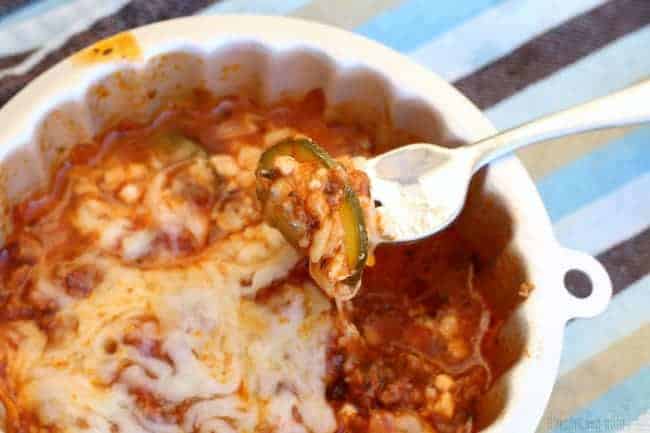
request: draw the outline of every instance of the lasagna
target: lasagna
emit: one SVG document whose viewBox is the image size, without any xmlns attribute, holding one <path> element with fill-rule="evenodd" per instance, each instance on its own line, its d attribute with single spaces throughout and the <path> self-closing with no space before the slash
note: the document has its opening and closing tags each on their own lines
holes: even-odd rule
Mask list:
<svg viewBox="0 0 650 433">
<path fill-rule="evenodd" d="M 318 91 L 263 107 L 241 96 L 218 99 L 199 91 L 189 100 L 168 105 L 150 124 L 120 123 L 88 143 L 79 143 L 56 162 L 49 184 L 12 207 L 11 229 L 0 252 L 0 426 L 8 433 L 335 433 L 457 433 L 473 431 L 477 402 L 494 381 L 493 358 L 483 355 L 499 326 L 473 282 L 473 259 L 454 226 L 432 238 L 411 245 L 354 248 L 372 227 L 369 221 L 348 241 L 347 222 L 371 213 L 373 206 L 362 177 L 343 180 L 325 170 L 299 186 L 313 193 L 330 184 L 325 200 L 343 210 L 335 225 L 327 228 L 328 218 L 308 218 L 311 229 L 293 241 L 268 222 L 268 203 L 258 199 L 259 163 L 265 151 L 287 140 L 313 139 L 352 172 L 355 158 L 369 156 L 377 150 L 372 133 L 355 124 L 328 119 L 322 92 Z M 277 158 L 267 168 L 268 181 L 301 181 L 291 175 L 302 167 L 296 160 Z M 358 201 L 346 213 L 349 185 Z M 275 204 L 291 200 L 277 187 Z M 338 230 L 346 235 L 326 237 Z M 341 300 L 337 308 L 330 296 Z"/>
</svg>

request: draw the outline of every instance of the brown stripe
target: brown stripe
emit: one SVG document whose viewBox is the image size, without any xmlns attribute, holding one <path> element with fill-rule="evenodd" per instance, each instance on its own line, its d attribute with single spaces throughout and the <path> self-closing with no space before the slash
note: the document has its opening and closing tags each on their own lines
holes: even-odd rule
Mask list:
<svg viewBox="0 0 650 433">
<path fill-rule="evenodd" d="M 63 46 L 49 54 L 29 71 L 24 74 L 6 77 L 0 80 L 0 106 L 4 105 L 10 98 L 35 77 L 59 61 L 79 50 L 99 40 L 119 32 L 154 22 L 182 16 L 192 14 L 219 0 L 133 0 L 115 13 L 97 21 L 86 30 L 79 33 L 68 39 Z"/>
<path fill-rule="evenodd" d="M 482 109 L 488 108 L 521 90 L 529 85 L 550 75 L 564 67 L 571 64 L 611 42 L 650 23 L 650 0 L 613 0 L 575 17 L 531 40 L 505 56 L 467 76 L 456 81 L 455 85 L 476 104 Z M 647 53 L 639 53 L 636 55 L 647 55 Z"/>
<path fill-rule="evenodd" d="M 346 0 L 313 0 L 290 14 L 293 16 L 335 26 L 341 27 L 347 29 L 353 29 L 361 25 L 373 17 L 384 11 L 397 6 L 402 0 L 356 0 L 352 1 Z"/>
<path fill-rule="evenodd" d="M 643 231 L 635 236 L 616 245 L 603 252 L 597 256 L 598 260 L 604 265 L 612 279 L 614 294 L 618 293 L 643 277 L 650 273 L 650 226 Z M 585 230 L 597 230 L 597 228 L 589 228 L 585 227 Z M 644 199 L 640 197 L 637 199 Z"/>
<path fill-rule="evenodd" d="M 1 17 L 15 11 L 15 9 L 20 8 L 28 4 L 30 0 L 2 0 L 0 3 L 0 17 Z"/>
<path fill-rule="evenodd" d="M 18 64 L 27 58 L 31 54 L 35 51 L 33 50 L 23 52 L 0 57 L 0 69 L 9 68 Z"/>
</svg>

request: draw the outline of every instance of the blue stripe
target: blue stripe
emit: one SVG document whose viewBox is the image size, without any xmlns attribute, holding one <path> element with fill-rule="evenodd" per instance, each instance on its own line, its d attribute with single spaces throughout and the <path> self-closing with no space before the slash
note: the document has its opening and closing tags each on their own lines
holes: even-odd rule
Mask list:
<svg viewBox="0 0 650 433">
<path fill-rule="evenodd" d="M 601 432 L 613 432 L 621 429 L 635 420 L 650 408 L 650 365 L 641 369 L 638 373 L 615 386 L 587 407 L 560 424 L 554 424 L 551 420 L 552 433 Z"/>
<path fill-rule="evenodd" d="M 564 374 L 576 367 L 582 362 L 599 353 L 618 340 L 626 337 L 648 323 L 648 305 L 650 305 L 650 274 L 630 286 L 614 297 L 604 313 L 588 320 L 575 320 L 570 322 L 565 329 L 563 348 L 559 375 Z"/>
<path fill-rule="evenodd" d="M 42 0 L 31 2 L 29 5 L 22 7 L 4 16 L 0 17 L 0 23 L 4 25 L 30 19 L 57 7 L 63 5 L 72 1 L 73 0 Z"/>
<path fill-rule="evenodd" d="M 403 52 L 412 50 L 419 45 L 448 30 L 494 5 L 504 0 L 451 0 L 447 1 L 429 0 L 407 0 L 404 4 L 380 14 L 357 29 L 358 33 L 376 40 L 397 50 Z M 463 41 L 459 41 L 460 48 Z"/>
<path fill-rule="evenodd" d="M 561 168 L 537 182 L 538 188 L 552 220 L 555 221 L 594 200 L 616 189 L 639 175 L 650 172 L 650 128 L 644 127 L 627 135 L 621 139 L 608 144 Z"/>
</svg>

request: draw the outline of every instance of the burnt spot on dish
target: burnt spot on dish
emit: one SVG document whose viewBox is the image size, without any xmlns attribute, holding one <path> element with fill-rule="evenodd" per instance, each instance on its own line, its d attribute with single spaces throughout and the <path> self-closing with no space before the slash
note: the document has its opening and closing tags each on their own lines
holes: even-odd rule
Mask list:
<svg viewBox="0 0 650 433">
<path fill-rule="evenodd" d="M 99 41 L 75 54 L 72 59 L 75 64 L 82 65 L 89 65 L 116 61 L 133 60 L 138 60 L 142 57 L 141 49 L 137 40 L 131 32 L 123 32 L 111 37 Z"/>
</svg>

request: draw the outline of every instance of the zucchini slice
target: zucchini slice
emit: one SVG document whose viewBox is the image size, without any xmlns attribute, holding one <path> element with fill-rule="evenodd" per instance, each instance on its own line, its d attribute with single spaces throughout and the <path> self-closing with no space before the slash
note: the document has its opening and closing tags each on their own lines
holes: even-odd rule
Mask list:
<svg viewBox="0 0 650 433">
<path fill-rule="evenodd" d="M 261 156 L 256 172 L 257 182 L 257 195 L 266 211 L 268 221 L 283 234 L 286 240 L 299 250 L 298 242 L 309 229 L 299 222 L 290 220 L 289 215 L 283 211 L 281 204 L 268 204 L 270 184 L 277 174 L 274 170 L 274 162 L 277 157 L 284 156 L 290 156 L 300 163 L 314 162 L 327 169 L 342 170 L 342 166 L 336 161 L 321 147 L 311 140 L 302 138 L 285 140 L 267 149 Z M 368 240 L 363 213 L 357 195 L 347 183 L 343 187 L 343 199 L 337 211 L 342 223 L 344 233 L 343 246 L 348 265 L 352 272 L 343 282 L 348 285 L 353 286 L 357 285 L 361 277 L 368 256 Z"/>
<path fill-rule="evenodd" d="M 339 165 L 324 149 L 314 142 L 305 138 L 291 139 L 284 140 L 279 143 L 274 145 L 269 148 L 261 155 L 258 167 L 258 171 L 268 170 L 272 170 L 274 160 L 279 156 L 290 156 L 302 163 L 307 162 L 319 162 L 324 168 L 334 168 Z"/>
<path fill-rule="evenodd" d="M 346 184 L 344 192 L 344 201 L 339 209 L 339 213 L 344 230 L 344 245 L 348 263 L 353 272 L 344 282 L 350 286 L 354 286 L 359 282 L 368 257 L 368 238 L 362 210 L 356 193 Z"/>
</svg>

